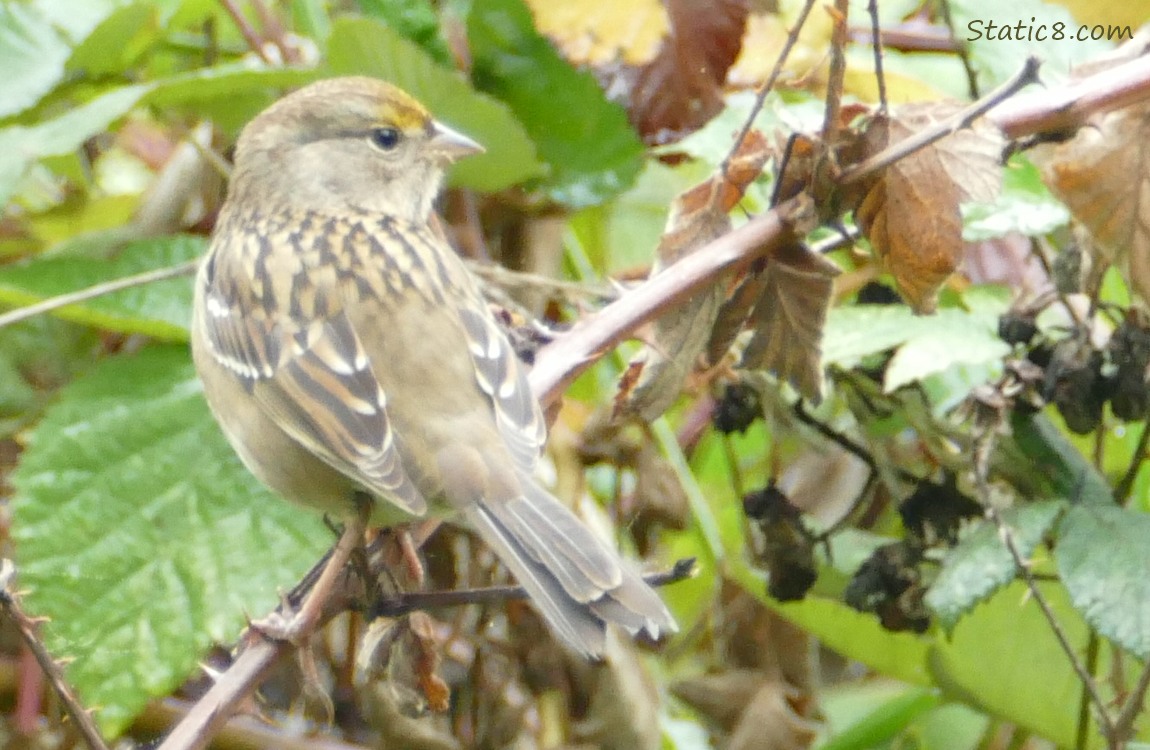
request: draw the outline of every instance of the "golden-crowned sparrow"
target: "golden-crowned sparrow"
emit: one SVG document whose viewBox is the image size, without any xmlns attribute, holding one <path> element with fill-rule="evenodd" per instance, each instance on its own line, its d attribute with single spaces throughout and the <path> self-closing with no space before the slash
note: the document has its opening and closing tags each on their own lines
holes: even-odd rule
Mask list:
<svg viewBox="0 0 1150 750">
<path fill-rule="evenodd" d="M 433 225 L 432 208 L 447 164 L 483 149 L 475 142 L 435 121 L 418 101 L 387 83 L 359 77 L 321 81 L 287 96 L 254 119 L 242 132 L 235 152 L 235 170 L 210 249 L 196 280 L 192 346 L 211 410 L 248 468 L 270 488 L 291 499 L 349 519 L 366 501 L 374 524 L 387 525 L 431 514 L 463 518 L 481 535 L 525 588 L 556 633 L 585 656 L 602 655 L 606 621 L 656 637 L 676 628 L 659 595 L 532 477 L 545 437 L 545 426 L 522 367 L 480 295 L 472 276 Z"/>
</svg>

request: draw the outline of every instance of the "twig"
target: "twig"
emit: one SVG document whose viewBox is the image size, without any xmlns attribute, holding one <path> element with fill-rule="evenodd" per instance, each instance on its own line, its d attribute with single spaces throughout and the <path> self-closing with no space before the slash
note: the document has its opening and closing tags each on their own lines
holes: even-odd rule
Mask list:
<svg viewBox="0 0 1150 750">
<path fill-rule="evenodd" d="M 830 67 L 828 75 L 827 94 L 822 134 L 822 143 L 829 146 L 835 143 L 835 135 L 841 127 L 839 123 L 844 80 L 846 70 L 845 49 L 848 38 L 847 26 L 849 7 L 848 0 L 835 0 L 834 9 L 829 11 L 832 17 L 832 32 L 830 44 Z"/>
<path fill-rule="evenodd" d="M 861 180 L 914 152 L 927 146 L 970 125 L 975 119 L 998 107 L 1022 88 L 1038 80 L 1039 60 L 1031 56 L 1016 75 L 983 98 L 967 107 L 946 121 L 922 130 L 863 161 L 855 164 L 843 171 L 838 180 L 840 185 L 847 185 Z"/>
<path fill-rule="evenodd" d="M 1119 746 L 1131 736 L 1134 723 L 1142 708 L 1145 697 L 1150 686 L 1150 663 L 1144 665 L 1138 681 L 1133 690 L 1127 698 L 1112 725 L 1111 746 Z"/>
<path fill-rule="evenodd" d="M 989 504 L 989 489 L 984 477 L 975 477 L 981 502 L 987 509 L 987 514 L 997 527 L 1001 538 L 1019 571 L 1033 598 L 1039 606 L 1061 648 L 1064 652 L 1089 695 L 1091 701 L 1095 708 L 1102 731 L 1108 737 L 1113 735 L 1113 724 L 1108 714 L 1105 700 L 1098 691 L 1095 680 L 1078 658 L 1076 650 L 1062 628 L 1053 609 L 1042 592 L 1029 568 L 1030 563 L 1023 558 L 1016 544 L 1013 531 L 994 507 Z"/>
<path fill-rule="evenodd" d="M 444 607 L 499 603 L 508 601 L 525 599 L 529 596 L 521 586 L 507 585 L 444 591 L 424 591 L 398 592 L 385 597 L 373 605 L 366 614 L 371 619 L 383 617 L 395 618 L 415 611 Z M 679 582 L 695 575 L 695 558 L 685 558 L 676 562 L 670 570 L 642 576 L 644 581 L 655 588 Z"/>
<path fill-rule="evenodd" d="M 956 53 L 960 51 L 960 46 L 948 30 L 920 21 L 913 21 L 881 29 L 881 42 L 884 48 L 905 52 L 929 52 Z M 850 29 L 850 37 L 853 42 L 860 44 L 874 44 L 877 37 L 872 26 L 865 28 L 855 26 Z M 972 94 L 971 98 L 977 98 L 977 94 Z"/>
<path fill-rule="evenodd" d="M 1142 56 L 1087 77 L 1065 87 L 1045 91 L 1003 103 L 988 114 L 988 119 L 997 125 L 1008 138 L 1017 138 L 1038 133 L 1054 133 L 1070 131 L 1084 123 L 1089 116 L 1145 101 L 1150 95 L 1150 56 Z"/>
<path fill-rule="evenodd" d="M 755 100 L 745 122 L 733 141 L 730 150 L 720 166 L 720 173 L 725 177 L 728 173 L 730 163 L 742 146 L 745 139 L 752 128 L 755 120 L 765 103 L 765 98 L 773 88 L 791 52 L 798 41 L 799 34 L 815 4 L 815 0 L 806 0 L 792 28 L 788 33 L 787 38 L 771 71 L 766 80 L 757 90 Z"/>
<path fill-rule="evenodd" d="M 0 328 L 15 324 L 40 314 L 85 301 L 121 290 L 194 273 L 199 266 L 199 258 L 178 265 L 137 274 L 94 285 L 77 291 L 49 298 L 37 303 L 16 309 L 0 315 Z"/>
<path fill-rule="evenodd" d="M 641 325 L 682 304 L 699 290 L 713 284 L 722 275 L 748 266 L 760 258 L 769 256 L 792 234 L 790 217 L 798 210 L 800 202 L 792 200 L 752 219 L 737 229 L 711 242 L 642 283 L 618 300 L 585 319 L 541 349 L 529 377 L 535 395 L 545 406 L 554 401 L 565 387 L 604 353 L 622 341 Z"/>
<path fill-rule="evenodd" d="M 1075 750 L 1088 750 L 1089 744 L 1091 711 L 1090 713 L 1091 701 L 1089 692 L 1085 686 L 1081 690 L 1079 698 L 1075 744 Z M 1097 633 L 1092 630 L 1088 638 L 1085 657 L 1085 667 L 1092 675 L 1096 672 L 1100 643 L 1100 639 Z"/>
<path fill-rule="evenodd" d="M 268 54 L 260 37 L 237 6 L 234 0 L 220 0 L 221 4 L 233 21 L 250 48 L 254 52 L 267 64 L 274 65 L 275 61 Z"/>
<path fill-rule="evenodd" d="M 867 11 L 870 19 L 872 32 L 876 82 L 878 87 L 880 110 L 885 113 L 888 108 L 888 104 L 883 65 L 884 38 L 880 29 L 877 4 L 877 0 L 868 0 Z"/>
<path fill-rule="evenodd" d="M 295 647 L 286 641 L 260 640 L 243 651 L 211 689 L 195 703 L 159 748 L 163 750 L 199 750 L 206 747 L 213 737 L 251 694 L 271 673 L 281 658 L 293 652 Z"/>
<path fill-rule="evenodd" d="M 999 536 L 1016 566 L 1032 597 L 1039 606 L 1054 636 L 1086 690 L 1095 709 L 1102 733 L 1108 738 L 1113 737 L 1113 723 L 1107 711 L 1107 704 L 1099 692 L 1094 678 L 1079 659 L 1075 647 L 1071 644 L 1056 615 L 1039 586 L 1031 570 L 1029 561 L 1025 560 L 1017 546 L 1013 531 L 992 503 L 988 478 L 990 457 L 996 437 L 994 429 L 990 426 L 976 439 L 974 470 L 975 487 L 979 502 L 986 510 L 986 515 L 996 526 Z"/>
<path fill-rule="evenodd" d="M 942 0 L 940 7 L 943 20 L 948 30 L 950 40 L 957 50 L 966 74 L 969 94 L 972 99 L 979 99 L 980 92 L 976 72 L 970 54 L 968 46 L 960 42 L 957 36 L 949 0 Z"/>
<path fill-rule="evenodd" d="M 365 750 L 365 746 L 351 741 L 343 741 L 316 733 L 297 734 L 289 730 L 268 724 L 250 716 L 239 716 L 234 718 L 214 737 L 214 743 L 220 748 L 244 748 L 255 750 L 270 748 L 277 750 Z M 170 697 L 153 701 L 133 723 L 133 732 L 150 736 L 156 736 L 183 719 L 195 707 L 192 701 Z"/>
<path fill-rule="evenodd" d="M 504 289 L 520 289 L 530 291 L 544 291 L 548 293 L 560 294 L 566 298 L 586 298 L 611 301 L 619 298 L 620 294 L 618 290 L 610 288 L 605 285 L 596 285 L 580 282 L 557 279 L 537 274 L 515 271 L 494 263 L 466 261 L 470 271 L 477 276 Z"/>
<path fill-rule="evenodd" d="M 108 750 L 90 714 L 85 710 L 67 682 L 61 668 L 44 646 L 37 633 L 37 621 L 27 615 L 20 606 L 17 593 L 12 590 L 12 584 L 15 574 L 15 567 L 9 559 L 2 559 L 0 563 L 0 607 L 16 626 L 26 646 L 30 650 L 77 730 L 90 750 Z"/>
<path fill-rule="evenodd" d="M 264 31 L 264 36 L 270 40 L 278 49 L 283 62 L 290 63 L 299 62 L 297 53 L 286 39 L 286 30 L 280 21 L 263 0 L 249 0 L 259 18 Z"/>
<path fill-rule="evenodd" d="M 160 747 L 160 750 L 199 750 L 205 747 L 256 688 L 267 678 L 280 660 L 294 651 L 296 647 L 285 641 L 259 637 L 246 648 L 207 693 L 195 703 Z M 519 586 L 506 586 L 443 592 L 406 592 L 389 597 L 367 613 L 373 617 L 384 616 L 395 617 L 424 608 L 502 601 L 525 598 L 526 592 Z M 337 614 L 353 608 L 360 594 L 350 576 L 343 576 L 342 588 L 337 588 L 327 605 L 319 624 L 329 620 Z M 644 580 L 655 587 L 683 580 L 695 574 L 694 558 L 679 560 L 670 571 L 644 576 Z M 289 598 L 289 604 L 304 599 L 318 575 L 329 568 L 329 555 L 320 561 L 293 590 Z"/>
</svg>

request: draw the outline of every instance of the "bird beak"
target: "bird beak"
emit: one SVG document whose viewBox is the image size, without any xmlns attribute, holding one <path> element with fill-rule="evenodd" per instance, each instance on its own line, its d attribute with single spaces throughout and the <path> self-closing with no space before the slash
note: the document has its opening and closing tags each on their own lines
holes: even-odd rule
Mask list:
<svg viewBox="0 0 1150 750">
<path fill-rule="evenodd" d="M 431 148 L 440 156 L 450 163 L 465 157 L 482 153 L 485 151 L 484 147 L 470 138 L 436 121 L 433 123 L 432 134 L 430 141 Z"/>
</svg>

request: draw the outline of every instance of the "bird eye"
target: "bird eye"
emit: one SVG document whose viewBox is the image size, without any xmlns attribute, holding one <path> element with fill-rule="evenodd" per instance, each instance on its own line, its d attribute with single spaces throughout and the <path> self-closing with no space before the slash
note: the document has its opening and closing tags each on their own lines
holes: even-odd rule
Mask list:
<svg viewBox="0 0 1150 750">
<path fill-rule="evenodd" d="M 373 145 L 385 151 L 393 150 L 400 142 L 402 138 L 400 131 L 392 127 L 374 128 L 370 134 L 370 139 Z"/>
</svg>

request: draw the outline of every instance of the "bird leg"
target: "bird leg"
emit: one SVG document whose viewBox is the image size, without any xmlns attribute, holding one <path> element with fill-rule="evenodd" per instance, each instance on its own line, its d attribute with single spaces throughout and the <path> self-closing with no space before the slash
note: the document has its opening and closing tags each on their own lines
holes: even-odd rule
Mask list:
<svg viewBox="0 0 1150 750">
<path fill-rule="evenodd" d="M 338 580 L 356 550 L 362 545 L 371 509 L 371 499 L 365 496 L 356 496 L 356 513 L 349 517 L 340 536 L 328 557 L 321 572 L 305 595 L 303 601 L 293 613 L 288 606 L 261 620 L 251 623 L 251 629 L 271 639 L 289 642 L 297 646 L 302 645 L 320 624 L 324 611 Z"/>
</svg>

